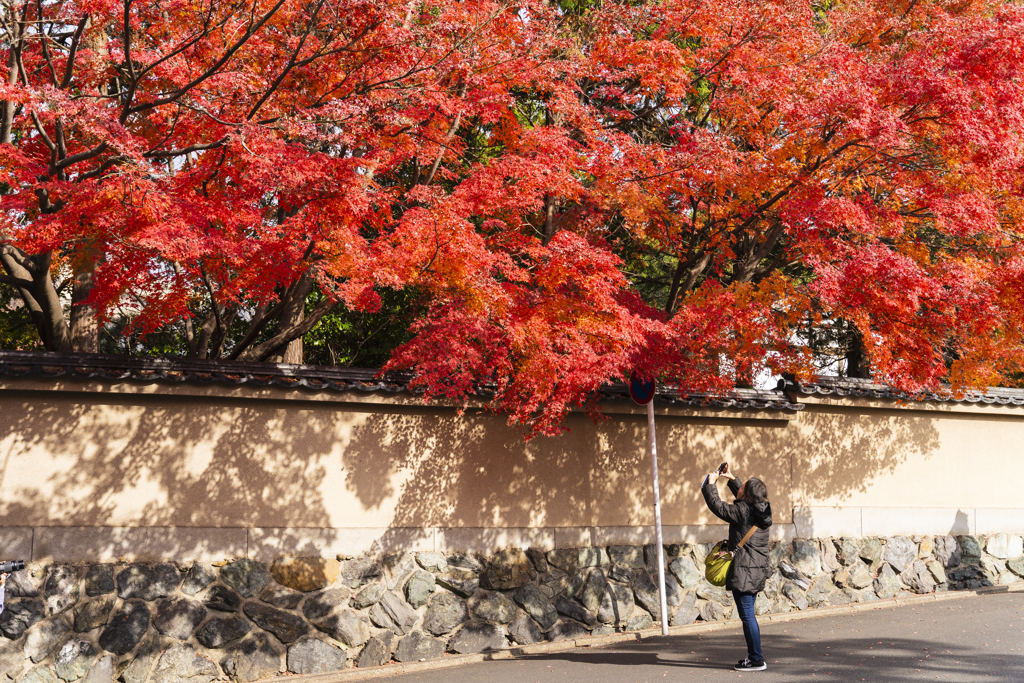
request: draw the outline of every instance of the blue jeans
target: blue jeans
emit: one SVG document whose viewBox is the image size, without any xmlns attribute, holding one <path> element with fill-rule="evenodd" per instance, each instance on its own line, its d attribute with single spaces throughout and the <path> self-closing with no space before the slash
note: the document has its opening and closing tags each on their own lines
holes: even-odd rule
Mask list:
<svg viewBox="0 0 1024 683">
<path fill-rule="evenodd" d="M 736 605 L 737 611 L 741 620 L 748 653 L 748 658 L 756 662 L 764 661 L 761 646 L 759 626 L 756 619 L 755 610 L 756 594 L 742 593 L 734 591 L 732 592 Z"/>
</svg>

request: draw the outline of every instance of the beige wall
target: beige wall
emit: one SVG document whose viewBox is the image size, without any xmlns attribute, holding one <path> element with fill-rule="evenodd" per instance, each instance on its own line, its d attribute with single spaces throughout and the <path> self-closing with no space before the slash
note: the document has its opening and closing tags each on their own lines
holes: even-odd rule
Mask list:
<svg viewBox="0 0 1024 683">
<path fill-rule="evenodd" d="M 392 547 L 488 549 L 510 543 L 545 546 L 651 541 L 653 515 L 644 410 L 618 404 L 608 420 L 596 426 L 583 415 L 571 416 L 565 436 L 527 441 L 498 416 L 421 405 L 412 398 L 293 392 L 271 389 L 52 382 L 35 379 L 0 382 L 0 527 L 13 543 L 27 544 L 33 557 L 77 558 L 189 554 L 212 558 L 244 554 L 265 559 L 284 552 L 355 553 Z M 807 409 L 793 415 L 769 411 L 660 410 L 657 422 L 663 520 L 667 541 L 719 538 L 724 533 L 706 509 L 697 490 L 702 474 L 727 459 L 741 475 L 762 477 L 768 484 L 777 523 L 776 535 L 872 535 L 893 528 L 898 533 L 1024 531 L 1024 471 L 1024 409 L 995 406 L 902 406 L 889 402 L 807 400 Z"/>
</svg>

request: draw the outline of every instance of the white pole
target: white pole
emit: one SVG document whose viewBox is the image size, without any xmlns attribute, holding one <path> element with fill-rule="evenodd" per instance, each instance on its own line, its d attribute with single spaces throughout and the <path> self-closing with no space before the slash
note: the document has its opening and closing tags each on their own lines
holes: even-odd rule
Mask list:
<svg viewBox="0 0 1024 683">
<path fill-rule="evenodd" d="M 649 433 L 649 448 L 651 460 L 653 484 L 657 553 L 661 615 L 661 629 L 663 635 L 668 636 L 668 617 L 666 593 L 664 555 L 660 503 L 655 427 L 653 402 L 653 398 L 647 405 L 647 410 Z"/>
</svg>

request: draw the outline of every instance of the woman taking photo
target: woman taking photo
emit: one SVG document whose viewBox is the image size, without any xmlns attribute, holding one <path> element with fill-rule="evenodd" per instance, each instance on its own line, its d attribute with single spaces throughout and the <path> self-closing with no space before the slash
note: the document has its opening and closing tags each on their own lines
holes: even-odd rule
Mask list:
<svg viewBox="0 0 1024 683">
<path fill-rule="evenodd" d="M 765 484 L 760 479 L 752 478 L 740 485 L 726 464 L 719 472 L 709 474 L 702 488 L 702 493 L 709 508 L 717 517 L 729 523 L 728 547 L 735 553 L 726 578 L 726 588 L 732 592 L 742 624 L 747 647 L 747 656 L 734 667 L 736 671 L 758 671 L 767 669 L 761 647 L 759 627 L 755 615 L 756 594 L 762 591 L 770 574 L 768 529 L 772 523 L 771 509 Z M 724 503 L 719 497 L 716 482 L 719 476 L 729 479 L 728 485 L 737 500 L 732 504 Z M 738 545 L 751 527 L 758 527 L 752 536 L 736 551 Z"/>
</svg>

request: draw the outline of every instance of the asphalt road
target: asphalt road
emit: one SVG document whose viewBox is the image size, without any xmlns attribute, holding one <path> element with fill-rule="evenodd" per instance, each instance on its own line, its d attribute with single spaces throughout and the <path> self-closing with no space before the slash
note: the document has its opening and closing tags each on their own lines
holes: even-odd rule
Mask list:
<svg viewBox="0 0 1024 683">
<path fill-rule="evenodd" d="M 523 657 L 388 677 L 390 683 L 662 683 L 670 681 L 698 681 L 711 683 L 755 678 L 799 682 L 884 682 L 897 683 L 923 681 L 1024 683 L 1024 593 L 1004 593 L 841 615 L 762 625 L 762 640 L 768 671 L 739 674 L 730 667 L 745 654 L 742 632 L 738 627 L 700 635 L 657 637 L 624 644 Z"/>
</svg>

